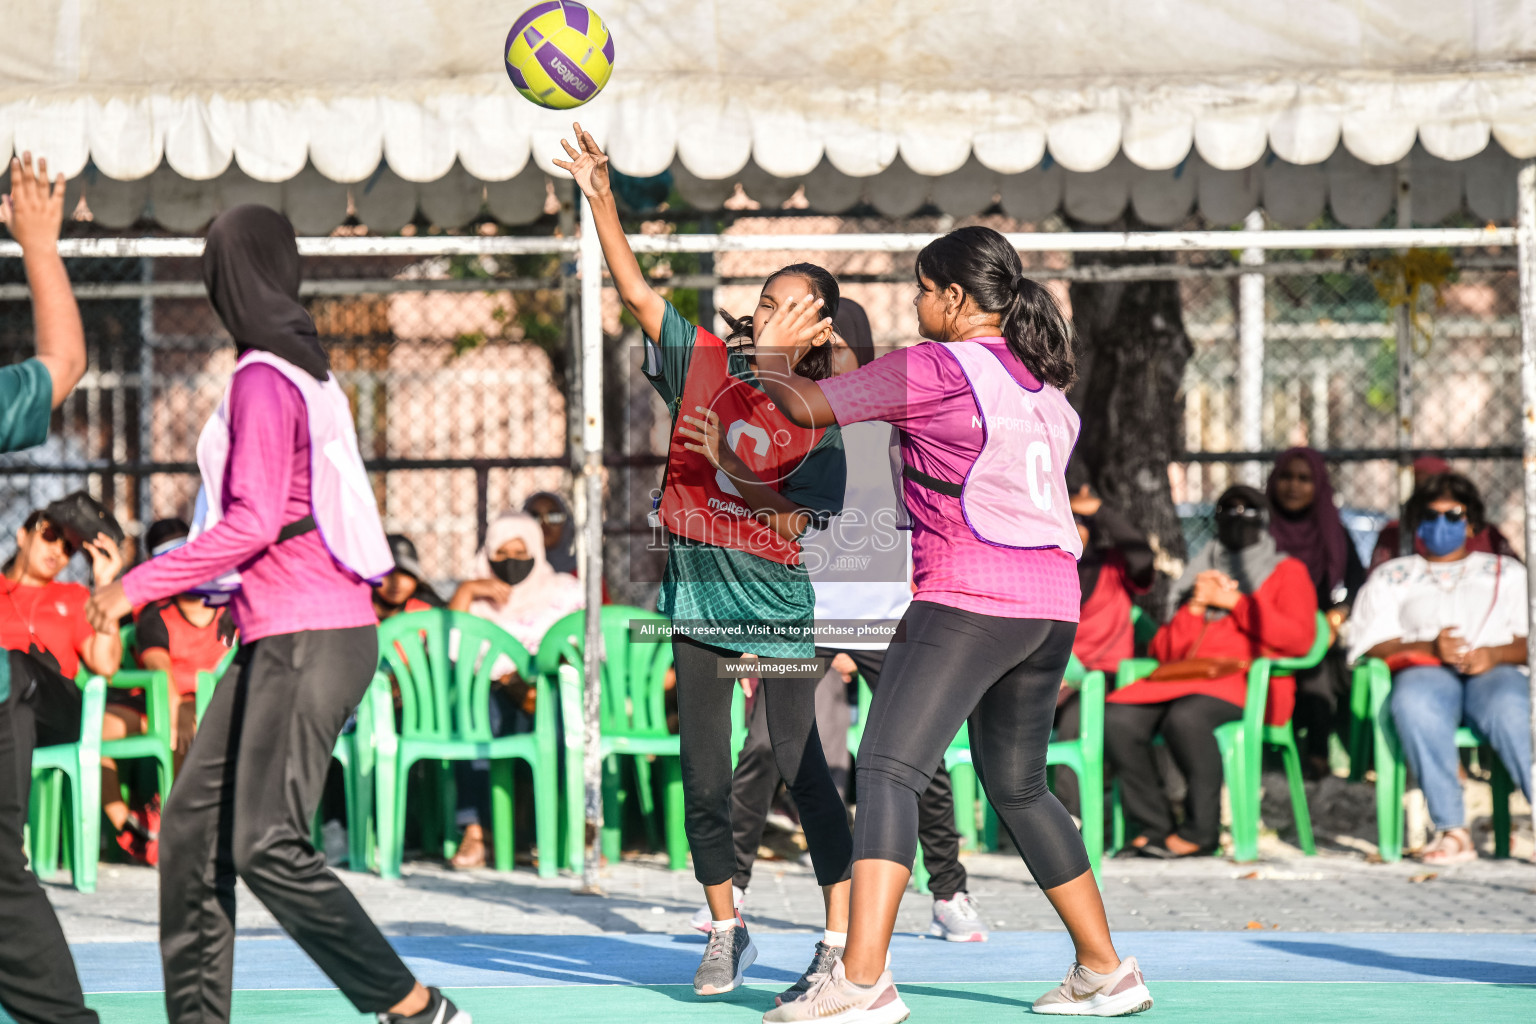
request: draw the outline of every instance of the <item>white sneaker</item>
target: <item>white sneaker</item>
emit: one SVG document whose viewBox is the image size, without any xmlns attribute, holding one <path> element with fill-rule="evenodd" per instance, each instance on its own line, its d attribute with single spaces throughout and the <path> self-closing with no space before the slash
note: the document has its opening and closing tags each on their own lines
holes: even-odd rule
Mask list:
<svg viewBox="0 0 1536 1024">
<path fill-rule="evenodd" d="M 712 914 L 707 904 L 693 915 L 690 922 L 692 928 L 707 935 L 713 931 Z M 746 891 L 732 885 L 734 909 L 740 914 L 746 895 Z"/>
<path fill-rule="evenodd" d="M 797 999 L 785 1003 L 766 1013 L 763 1018 L 764 1024 L 788 1024 L 792 1022 L 812 1021 L 818 1024 L 899 1024 L 910 1016 L 910 1011 L 899 996 L 889 970 L 884 971 L 874 985 L 866 988 L 847 981 L 843 961 L 839 958 L 828 973 L 819 976 L 811 988 Z"/>
<path fill-rule="evenodd" d="M 1033 1002 L 1032 1011 L 1037 1014 L 1069 1015 L 1109 1017 L 1130 1015 L 1151 1009 L 1153 1000 L 1134 957 L 1123 959 L 1119 967 L 1107 974 L 1099 974 L 1075 962 L 1064 983 Z"/>
<path fill-rule="evenodd" d="M 980 917 L 976 902 L 964 891 L 955 894 L 950 900 L 934 900 L 930 935 L 951 942 L 985 942 L 988 938 L 988 932 Z"/>
</svg>

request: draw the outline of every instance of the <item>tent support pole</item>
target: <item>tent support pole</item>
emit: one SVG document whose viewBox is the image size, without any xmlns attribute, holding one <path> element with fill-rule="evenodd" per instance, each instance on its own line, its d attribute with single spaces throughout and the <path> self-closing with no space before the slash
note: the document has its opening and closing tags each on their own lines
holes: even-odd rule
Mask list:
<svg viewBox="0 0 1536 1024">
<path fill-rule="evenodd" d="M 1527 160 L 1519 171 L 1517 235 L 1519 266 L 1519 299 L 1521 334 L 1521 362 L 1523 469 L 1525 532 L 1525 551 L 1528 564 L 1536 548 L 1536 160 Z M 1528 647 L 1527 665 L 1531 690 L 1531 728 L 1534 750 L 1536 750 L 1536 629 L 1532 630 Z M 1528 596 L 1530 602 L 1529 625 L 1536 628 L 1536 587 L 1531 587 Z M 1536 762 L 1533 761 L 1532 778 L 1527 780 L 1531 792 L 1536 792 Z"/>
<path fill-rule="evenodd" d="M 1239 405 L 1242 445 L 1245 451 L 1260 451 L 1263 446 L 1263 373 L 1265 357 L 1265 278 L 1261 273 L 1243 274 L 1239 279 Z M 1243 466 L 1243 476 L 1246 483 L 1256 487 L 1263 487 L 1263 466 L 1256 461 Z M 1261 266 L 1265 261 L 1265 251 L 1256 247 L 1242 250 L 1241 263 L 1245 266 Z M 1263 212 L 1256 208 L 1245 217 L 1244 228 L 1248 231 L 1261 231 L 1265 225 Z"/>
<path fill-rule="evenodd" d="M 591 845 L 584 861 L 583 890 L 598 892 L 602 824 L 600 725 L 602 642 L 601 625 L 603 566 L 603 409 L 602 252 L 590 205 L 579 197 L 581 216 L 579 259 L 580 277 L 580 374 L 582 467 L 585 521 L 580 525 L 584 536 L 582 575 L 585 586 L 585 638 L 583 646 L 583 772 L 587 830 Z"/>
</svg>

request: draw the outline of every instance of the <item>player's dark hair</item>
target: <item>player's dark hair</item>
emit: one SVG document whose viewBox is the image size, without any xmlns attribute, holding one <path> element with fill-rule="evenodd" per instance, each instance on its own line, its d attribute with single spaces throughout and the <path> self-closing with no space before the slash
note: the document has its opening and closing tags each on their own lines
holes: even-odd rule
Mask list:
<svg viewBox="0 0 1536 1024">
<path fill-rule="evenodd" d="M 1481 531 L 1486 525 L 1486 515 L 1484 503 L 1474 483 L 1464 475 L 1452 471 L 1431 476 L 1415 489 L 1406 506 L 1406 527 L 1411 532 L 1416 531 L 1420 524 L 1434 515 L 1428 509 L 1432 503 L 1441 499 L 1450 499 L 1463 506 L 1473 531 Z"/>
<path fill-rule="evenodd" d="M 796 263 L 784 267 L 770 275 L 764 282 L 764 290 L 777 278 L 788 275 L 805 277 L 810 284 L 812 293 L 823 302 L 822 313 L 824 317 L 835 318 L 840 304 L 840 289 L 834 276 L 822 266 L 808 263 Z M 811 349 L 794 368 L 798 375 L 814 381 L 827 379 L 833 376 L 831 345 L 824 345 Z M 731 329 L 726 339 L 727 343 L 743 338 L 750 343 L 753 334 L 754 316 L 734 317 L 722 308 L 719 313 Z"/>
<path fill-rule="evenodd" d="M 980 311 L 1002 315 L 1001 331 L 1010 349 L 1038 380 L 1065 391 L 1077 378 L 1071 326 L 1047 288 L 1024 276 L 1022 263 L 1017 253 L 999 232 L 983 226 L 968 226 L 951 232 L 926 245 L 916 257 L 917 276 L 931 280 L 940 290 L 957 283 Z"/>
</svg>

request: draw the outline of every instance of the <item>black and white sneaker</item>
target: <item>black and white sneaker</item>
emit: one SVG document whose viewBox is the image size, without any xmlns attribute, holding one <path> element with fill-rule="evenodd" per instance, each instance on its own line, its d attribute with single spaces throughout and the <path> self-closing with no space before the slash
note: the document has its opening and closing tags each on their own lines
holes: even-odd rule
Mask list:
<svg viewBox="0 0 1536 1024">
<path fill-rule="evenodd" d="M 385 1012 L 377 1014 L 378 1024 L 472 1024 L 471 1015 L 457 1008 L 453 1002 L 443 995 L 438 988 L 428 988 L 429 1000 L 427 1007 L 418 1013 L 410 1016 Z"/>
</svg>

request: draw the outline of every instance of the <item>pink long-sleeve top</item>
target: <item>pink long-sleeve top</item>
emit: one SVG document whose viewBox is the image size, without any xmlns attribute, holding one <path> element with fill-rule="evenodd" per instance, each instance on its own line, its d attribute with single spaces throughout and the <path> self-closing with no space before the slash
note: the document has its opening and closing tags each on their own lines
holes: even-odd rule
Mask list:
<svg viewBox="0 0 1536 1024">
<path fill-rule="evenodd" d="M 316 530 L 276 544 L 281 528 L 311 514 L 310 437 L 305 404 L 299 390 L 275 368 L 254 363 L 236 372 L 229 398 L 230 449 L 223 485 L 223 519 L 212 529 L 181 548 L 150 560 L 123 576 L 124 593 L 135 607 L 190 590 L 236 568 L 241 574 L 242 586 L 229 605 L 243 642 L 291 632 L 375 625 L 369 584 L 335 561 Z"/>
</svg>

